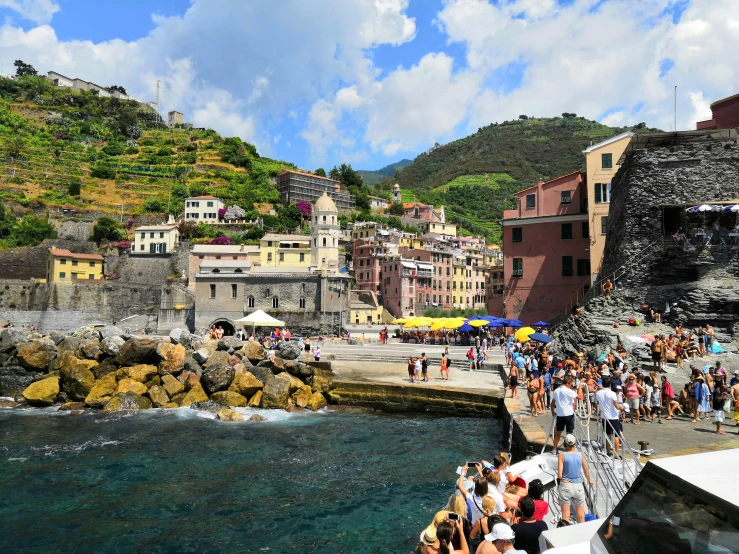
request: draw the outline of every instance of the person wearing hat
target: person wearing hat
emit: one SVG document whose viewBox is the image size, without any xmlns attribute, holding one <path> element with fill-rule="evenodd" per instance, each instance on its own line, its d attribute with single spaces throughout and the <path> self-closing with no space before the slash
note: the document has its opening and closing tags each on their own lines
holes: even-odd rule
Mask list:
<svg viewBox="0 0 739 554">
<path fill-rule="evenodd" d="M 458 552 L 462 554 L 469 554 L 469 550 L 460 519 L 455 522 L 446 520 L 442 522 L 435 528 L 432 524 L 423 531 L 420 536 L 420 540 L 416 552 L 421 552 L 425 554 L 448 554 L 451 552 Z M 455 550 L 452 546 L 452 539 L 455 534 L 458 534 L 460 538 L 460 548 Z"/>
<path fill-rule="evenodd" d="M 595 484 L 590 475 L 586 459 L 584 453 L 576 451 L 576 438 L 571 434 L 567 434 L 564 439 L 565 452 L 558 454 L 559 497 L 562 519 L 570 522 L 570 509 L 573 505 L 578 523 L 585 523 L 585 493 L 580 472 L 584 472 L 589 484 Z"/>
<path fill-rule="evenodd" d="M 733 387 L 738 384 L 739 384 L 739 370 L 733 372 L 733 376 L 730 381 L 729 385 L 731 386 L 729 387 Z"/>
<path fill-rule="evenodd" d="M 527 554 L 525 550 L 517 550 L 514 546 L 515 534 L 509 525 L 503 523 L 494 524 L 492 531 L 485 536 L 485 540 L 491 542 L 495 548 L 499 553 L 516 554 Z"/>
<path fill-rule="evenodd" d="M 696 379 L 695 391 L 695 395 L 697 403 L 698 420 L 702 420 L 704 417 L 707 419 L 712 410 L 711 411 L 710 396 L 710 391 L 703 375 L 699 375 Z"/>
</svg>

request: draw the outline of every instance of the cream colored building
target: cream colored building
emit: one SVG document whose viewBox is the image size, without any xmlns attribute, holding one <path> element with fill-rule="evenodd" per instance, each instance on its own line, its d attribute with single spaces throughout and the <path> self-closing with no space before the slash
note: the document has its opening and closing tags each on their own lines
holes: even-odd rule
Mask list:
<svg viewBox="0 0 739 554">
<path fill-rule="evenodd" d="M 595 282 L 601 265 L 605 244 L 611 193 L 611 182 L 619 168 L 618 161 L 635 133 L 626 132 L 591 146 L 583 151 L 586 163 L 587 201 L 588 222 L 590 239 L 590 250 L 591 282 Z M 581 212 L 586 208 L 581 205 Z"/>
<path fill-rule="evenodd" d="M 336 274 L 339 270 L 338 242 L 340 234 L 340 224 L 338 220 L 338 209 L 332 198 L 325 193 L 314 203 L 312 214 L 312 227 L 311 269 L 319 271 L 326 271 Z"/>
<path fill-rule="evenodd" d="M 219 198 L 207 195 L 202 196 L 185 198 L 185 221 L 188 222 L 198 223 L 202 222 L 207 223 L 217 223 L 219 219 L 218 214 L 219 210 L 225 208 L 224 204 Z"/>
<path fill-rule="evenodd" d="M 142 226 L 135 229 L 134 234 L 134 238 L 131 249 L 131 254 L 140 254 L 144 255 L 153 254 L 170 254 L 179 242 L 179 233 L 177 225 L 155 225 L 151 226 Z"/>
<path fill-rule="evenodd" d="M 46 280 L 48 283 L 57 282 L 65 282 L 99 280 L 103 280 L 104 263 L 104 259 L 102 255 L 73 253 L 68 250 L 52 247 L 48 249 Z"/>
<path fill-rule="evenodd" d="M 311 266 L 311 236 L 307 235 L 279 234 L 267 233 L 260 241 L 260 263 L 262 267 L 307 268 Z"/>
<path fill-rule="evenodd" d="M 255 245 L 220 245 L 196 244 L 191 247 L 189 258 L 189 278 L 188 285 L 191 290 L 195 290 L 195 277 L 200 272 L 200 268 L 204 261 L 216 260 L 247 261 L 252 265 L 260 263 L 260 247 Z"/>
<path fill-rule="evenodd" d="M 430 233 L 454 237 L 457 237 L 457 231 L 456 224 L 428 221 L 430 222 L 422 222 L 419 226 L 424 233 Z"/>
</svg>

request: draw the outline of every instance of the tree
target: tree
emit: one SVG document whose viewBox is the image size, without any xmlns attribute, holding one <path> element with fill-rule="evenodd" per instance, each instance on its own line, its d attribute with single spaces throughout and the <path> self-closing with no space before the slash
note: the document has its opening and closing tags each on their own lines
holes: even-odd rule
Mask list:
<svg viewBox="0 0 739 554">
<path fill-rule="evenodd" d="M 26 154 L 28 150 L 28 146 L 25 138 L 21 136 L 16 135 L 10 138 L 6 144 L 6 150 L 9 157 L 15 161 L 24 159 Z"/>
<path fill-rule="evenodd" d="M 121 239 L 123 234 L 121 227 L 118 221 L 111 217 L 107 216 L 101 216 L 96 222 L 93 228 L 93 241 L 100 242 L 105 240 L 110 241 L 116 241 Z"/>
<path fill-rule="evenodd" d="M 74 179 L 69 183 L 68 190 L 68 194 L 71 196 L 75 196 L 79 197 L 81 194 L 81 181 L 78 179 Z"/>
<path fill-rule="evenodd" d="M 47 220 L 43 220 L 33 215 L 26 215 L 12 228 L 11 237 L 14 246 L 33 246 L 37 245 L 47 238 L 57 238 L 57 233 L 53 227 Z"/>
<path fill-rule="evenodd" d="M 529 119 L 527 115 L 520 115 L 517 117 L 521 120 L 527 120 Z"/>
<path fill-rule="evenodd" d="M 296 208 L 302 213 L 304 217 L 309 218 L 312 212 L 312 203 L 305 201 L 298 201 L 296 204 Z"/>
<path fill-rule="evenodd" d="M 108 89 L 106 90 L 113 92 L 113 91 L 117 91 L 124 95 L 127 95 L 126 89 L 123 87 L 119 85 L 115 85 L 108 87 Z"/>
<path fill-rule="evenodd" d="M 398 216 L 402 217 L 405 213 L 402 202 L 393 202 L 390 207 L 388 211 L 390 215 Z"/>
<path fill-rule="evenodd" d="M 16 60 L 13 65 L 16 67 L 16 76 L 19 77 L 37 76 L 37 72 L 33 66 L 24 62 L 21 60 Z"/>
<path fill-rule="evenodd" d="M 317 175 L 321 176 L 326 177 L 326 173 L 325 169 L 321 168 L 319 168 L 314 171 L 314 173 Z"/>
</svg>

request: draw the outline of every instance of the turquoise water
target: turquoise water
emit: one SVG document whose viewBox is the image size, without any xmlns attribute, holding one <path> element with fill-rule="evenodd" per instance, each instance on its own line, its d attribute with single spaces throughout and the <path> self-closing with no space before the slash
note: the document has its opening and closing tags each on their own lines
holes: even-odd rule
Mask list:
<svg viewBox="0 0 739 554">
<path fill-rule="evenodd" d="M 346 411 L 290 414 L 278 411 L 259 411 L 270 420 L 257 424 L 225 424 L 188 409 L 147 412 L 106 417 L 99 414 L 73 415 L 43 410 L 5 410 L 0 410 L 0 552 L 91 553 L 259 552 L 280 553 L 404 553 L 412 551 L 422 530 L 453 491 L 456 466 L 468 459 L 489 458 L 501 449 L 502 426 L 497 420 L 385 415 Z"/>
</svg>

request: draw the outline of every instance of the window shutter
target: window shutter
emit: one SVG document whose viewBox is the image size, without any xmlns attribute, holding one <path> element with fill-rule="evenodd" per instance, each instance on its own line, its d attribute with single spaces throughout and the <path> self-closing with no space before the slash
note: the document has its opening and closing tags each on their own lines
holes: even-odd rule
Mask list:
<svg viewBox="0 0 739 554">
<path fill-rule="evenodd" d="M 597 203 L 601 203 L 602 201 L 602 197 L 601 184 L 596 182 L 595 187 L 595 202 Z"/>
</svg>

